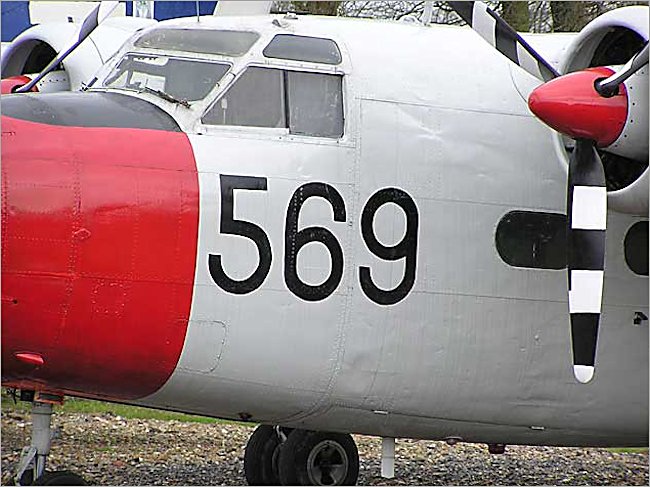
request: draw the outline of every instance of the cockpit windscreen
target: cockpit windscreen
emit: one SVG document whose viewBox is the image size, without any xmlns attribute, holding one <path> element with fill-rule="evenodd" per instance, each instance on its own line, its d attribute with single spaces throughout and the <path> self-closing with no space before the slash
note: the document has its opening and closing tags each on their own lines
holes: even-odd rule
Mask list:
<svg viewBox="0 0 650 487">
<path fill-rule="evenodd" d="M 218 82 L 230 68 L 230 64 L 173 57 L 171 56 L 130 53 L 125 55 L 103 82 L 104 87 L 129 89 L 139 91 L 159 91 L 179 100 L 194 101 L 202 99 L 215 87 Z"/>
</svg>

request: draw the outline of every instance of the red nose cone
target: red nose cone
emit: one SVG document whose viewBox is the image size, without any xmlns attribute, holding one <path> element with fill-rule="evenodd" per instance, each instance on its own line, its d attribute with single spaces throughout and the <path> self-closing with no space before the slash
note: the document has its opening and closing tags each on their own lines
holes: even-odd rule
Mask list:
<svg viewBox="0 0 650 487">
<path fill-rule="evenodd" d="M 102 398 L 133 399 L 150 395 L 161 387 L 175 370 L 184 345 L 194 286 L 199 218 L 199 192 L 197 171 L 193 151 L 186 133 L 140 128 L 57 125 L 64 110 L 80 114 L 87 94 L 65 95 L 66 105 L 57 94 L 42 93 L 27 101 L 21 95 L 9 95 L 3 100 L 1 121 L 0 254 L 1 305 L 0 364 L 2 385 L 17 388 L 80 392 Z M 111 101 L 102 115 L 91 120 L 120 121 Z M 26 116 L 42 117 L 50 124 L 7 116 L 11 111 Z M 84 125 L 83 117 L 76 118 L 77 125 Z"/>
<path fill-rule="evenodd" d="M 608 77 L 614 72 L 608 68 L 600 67 L 568 74 L 547 82 L 534 90 L 528 100 L 529 107 L 533 113 L 548 125 L 556 130 L 573 138 L 582 138 L 594 140 L 600 148 L 610 145 L 620 136 L 626 122 L 628 105 L 625 86 L 621 84 L 617 95 L 607 98 L 600 95 L 593 86 L 597 80 Z"/>
</svg>

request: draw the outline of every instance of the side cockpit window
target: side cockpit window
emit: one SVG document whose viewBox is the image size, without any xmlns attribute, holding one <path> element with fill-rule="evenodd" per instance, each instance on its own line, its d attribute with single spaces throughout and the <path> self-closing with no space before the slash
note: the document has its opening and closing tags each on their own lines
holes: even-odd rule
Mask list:
<svg viewBox="0 0 650 487">
<path fill-rule="evenodd" d="M 283 72 L 280 70 L 260 68 L 248 68 L 235 83 L 216 103 L 202 119 L 204 124 L 279 128 L 286 127 L 283 81 Z"/>
<path fill-rule="evenodd" d="M 209 125 L 221 125 L 278 128 L 286 128 L 292 134 L 320 137 L 339 138 L 343 135 L 344 123 L 341 75 L 293 71 L 271 68 L 249 67 L 239 78 L 217 101 L 203 117 L 202 122 Z"/>
<path fill-rule="evenodd" d="M 336 138 L 342 137 L 343 131 L 342 76 L 316 73 L 296 72 L 291 71 L 286 73 L 287 90 L 289 101 L 289 133 Z"/>
</svg>

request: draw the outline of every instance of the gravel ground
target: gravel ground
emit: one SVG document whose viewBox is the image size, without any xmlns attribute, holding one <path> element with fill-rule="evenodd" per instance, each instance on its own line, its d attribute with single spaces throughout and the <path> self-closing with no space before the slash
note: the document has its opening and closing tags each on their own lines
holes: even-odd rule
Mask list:
<svg viewBox="0 0 650 487">
<path fill-rule="evenodd" d="M 50 469 L 70 469 L 83 475 L 91 485 L 245 485 L 243 470 L 244 447 L 253 428 L 229 423 L 205 424 L 155 420 L 126 419 L 110 414 L 81 414 L 59 413 L 54 416 L 53 425 L 62 435 L 54 441 L 49 465 Z M 396 451 L 396 479 L 388 480 L 379 477 L 381 443 L 377 437 L 355 436 L 361 459 L 359 484 L 370 485 L 648 485 L 648 453 L 615 453 L 602 449 L 509 446 L 504 455 L 489 455 L 484 445 L 459 444 L 451 447 L 442 442 L 407 440 L 398 440 Z M 28 414 L 14 411 L 2 413 L 2 485 L 8 485 L 19 458 L 21 448 L 28 443 L 31 426 Z"/>
</svg>

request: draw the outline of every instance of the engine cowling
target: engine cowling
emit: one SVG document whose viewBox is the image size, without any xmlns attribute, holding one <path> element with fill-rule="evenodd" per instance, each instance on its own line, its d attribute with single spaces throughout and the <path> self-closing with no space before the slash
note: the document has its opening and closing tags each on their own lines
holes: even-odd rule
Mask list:
<svg viewBox="0 0 650 487">
<path fill-rule="evenodd" d="M 133 33 L 156 22 L 151 19 L 128 17 L 107 18 L 90 36 L 90 43 L 87 38 L 63 61 L 61 66 L 46 77 L 37 85 L 39 91 L 45 92 L 81 89 L 82 83 L 91 79 L 94 74 L 122 45 Z M 3 79 L 20 76 L 29 76 L 39 73 L 66 45 L 75 36 L 79 24 L 67 23 L 48 23 L 34 26 L 24 31 L 3 51 L 0 66 Z"/>
<path fill-rule="evenodd" d="M 616 140 L 599 152 L 605 168 L 608 191 L 608 206 L 615 211 L 648 216 L 648 67 L 646 66 L 624 82 L 628 98 L 628 111 L 624 128 Z M 649 37 L 649 19 L 648 8 L 644 6 L 630 6 L 617 9 L 606 13 L 589 23 L 572 41 L 568 47 L 558 69 L 563 74 L 597 66 L 614 66 L 618 68 L 639 52 Z"/>
</svg>

